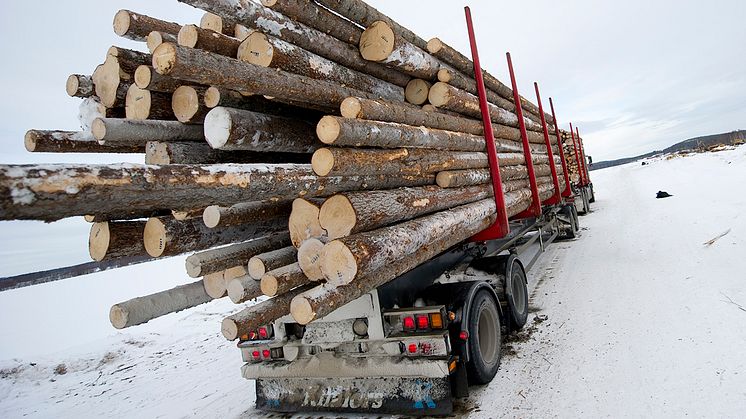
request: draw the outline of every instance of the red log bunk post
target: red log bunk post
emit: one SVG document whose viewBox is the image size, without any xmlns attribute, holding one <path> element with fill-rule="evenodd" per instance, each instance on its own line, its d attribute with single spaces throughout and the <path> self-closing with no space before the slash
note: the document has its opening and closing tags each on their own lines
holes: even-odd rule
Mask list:
<svg viewBox="0 0 746 419">
<path fill-rule="evenodd" d="M 575 127 L 579 145 L 580 155 L 582 162 L 584 179 L 583 186 L 588 186 L 590 183 L 589 176 L 589 172 L 587 166 L 587 162 L 584 150 L 583 142 L 579 134 L 579 129 L 577 126 Z"/>
<path fill-rule="evenodd" d="M 470 10 L 467 5 L 465 12 L 475 76 L 476 81 L 481 114 L 484 128 L 484 133 L 496 207 L 497 218 L 493 225 L 476 235 L 471 239 L 474 241 L 483 241 L 496 239 L 504 237 L 509 233 L 509 227 L 499 167 L 499 163 L 496 150 L 492 125 L 486 98 L 486 92 L 473 27 Z"/>
<path fill-rule="evenodd" d="M 558 148 L 559 153 L 563 170 L 563 174 L 565 183 L 565 189 L 562 191 L 561 196 L 566 198 L 572 195 L 571 187 L 567 165 L 567 164 L 564 152 L 560 130 L 558 126 L 557 118 L 554 110 L 552 98 L 550 96 L 549 101 L 551 110 L 554 122 Z"/>
<path fill-rule="evenodd" d="M 580 187 L 583 185 L 583 178 L 580 160 L 579 159 L 579 153 L 574 131 L 573 128 L 572 123 L 569 123 L 570 129 L 571 138 L 572 140 L 575 159 L 579 177 L 578 183 Z"/>
<path fill-rule="evenodd" d="M 559 182 L 551 144 L 547 125 L 541 100 L 538 83 L 534 81 L 534 84 L 539 112 L 542 125 L 546 148 L 550 165 L 550 169 L 555 192 L 551 197 L 544 201 L 544 204 L 549 205 L 557 205 L 561 200 Z"/>
<path fill-rule="evenodd" d="M 519 128 L 522 140 L 525 160 L 532 196 L 532 202 L 530 207 L 525 211 L 516 215 L 514 219 L 537 217 L 541 215 L 542 211 L 541 203 L 532 158 L 531 152 L 521 105 L 520 96 L 517 88 L 517 84 L 514 72 L 510 52 L 506 53 L 515 104 L 515 112 L 518 119 Z M 550 158 L 550 166 L 554 165 Z"/>
</svg>

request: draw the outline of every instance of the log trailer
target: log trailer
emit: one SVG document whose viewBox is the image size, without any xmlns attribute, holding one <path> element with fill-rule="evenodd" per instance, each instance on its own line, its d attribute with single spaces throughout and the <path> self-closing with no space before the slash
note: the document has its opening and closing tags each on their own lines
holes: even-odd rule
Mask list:
<svg viewBox="0 0 746 419">
<path fill-rule="evenodd" d="M 281 412 L 306 411 L 388 413 L 419 415 L 451 414 L 454 399 L 468 396 L 469 384 L 487 384 L 493 379 L 499 367 L 503 335 L 520 329 L 527 323 L 529 304 L 527 273 L 554 239 L 574 239 L 579 230 L 578 215 L 588 213 L 594 197 L 579 133 L 570 126 L 571 153 L 564 153 L 561 139 L 569 133 L 559 129 L 550 98 L 563 173 L 551 170 L 556 193 L 544 202 L 539 198 L 512 65 L 509 52 L 507 58 L 534 200 L 531 208 L 509 220 L 505 213 L 498 160 L 494 144 L 488 141 L 488 153 L 498 215 L 497 223 L 470 240 L 455 246 L 391 281 L 307 325 L 300 325 L 289 314 L 245 336 L 238 344 L 244 364 L 241 369 L 242 377 L 256 381 L 256 408 L 263 410 Z M 467 7 L 467 19 L 486 139 L 492 137 L 492 133 L 470 16 Z M 547 148 L 552 155 L 546 120 L 542 117 Z M 535 84 L 540 115 L 544 115 L 538 88 Z M 577 169 L 574 177 L 568 169 L 572 164 Z"/>
</svg>

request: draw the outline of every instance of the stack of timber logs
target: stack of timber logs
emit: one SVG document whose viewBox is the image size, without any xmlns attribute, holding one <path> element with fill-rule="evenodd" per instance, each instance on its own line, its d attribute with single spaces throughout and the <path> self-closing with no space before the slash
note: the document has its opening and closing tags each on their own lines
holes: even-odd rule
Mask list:
<svg viewBox="0 0 746 419">
<path fill-rule="evenodd" d="M 140 153 L 146 164 L 0 166 L 0 219 L 52 220 L 83 215 L 91 224 L 89 249 L 92 260 L 109 262 L 134 258 L 153 259 L 186 254 L 186 274 L 198 281 L 113 305 L 109 317 L 115 328 L 134 326 L 166 314 L 227 297 L 239 305 L 265 295 L 270 299 L 248 306 L 223 321 L 221 329 L 227 340 L 243 339 L 258 328 L 289 314 L 299 324 L 309 323 L 410 270 L 490 226 L 496 214 L 486 143 L 493 142 L 497 148 L 507 213 L 512 217 L 528 209 L 533 199 L 526 165 L 530 155 L 542 201 L 556 193 L 551 169 L 563 170 L 557 151 L 564 146 L 569 161 L 573 162 L 573 149 L 557 142 L 553 120 L 547 115 L 546 134 L 538 107 L 521 97 L 529 150 L 524 149 L 512 90 L 484 71 L 494 138 L 485 138 L 471 60 L 436 38 L 426 41 L 361 0 L 263 0 L 259 3 L 230 0 L 178 0 L 206 11 L 200 23 L 183 25 L 121 9 L 112 24 L 117 35 L 143 43 L 140 51 L 111 46 L 100 65 L 88 73 L 70 75 L 65 86 L 69 96 L 81 98 L 81 131 L 30 130 L 23 141 L 29 152 L 94 153 Z"/>
</svg>

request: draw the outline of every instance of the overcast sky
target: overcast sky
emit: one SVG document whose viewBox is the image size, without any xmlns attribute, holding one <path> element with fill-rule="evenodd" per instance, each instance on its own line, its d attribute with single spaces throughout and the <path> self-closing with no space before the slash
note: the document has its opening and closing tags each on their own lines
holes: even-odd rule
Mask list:
<svg viewBox="0 0 746 419">
<path fill-rule="evenodd" d="M 553 96 L 563 128 L 571 121 L 579 125 L 588 152 L 596 161 L 639 154 L 695 136 L 746 128 L 746 0 L 694 1 L 631 0 L 620 2 L 590 0 L 574 1 L 411 1 L 369 0 L 374 6 L 426 39 L 437 36 L 468 55 L 469 51 L 462 6 L 471 3 L 483 66 L 507 84 L 508 79 L 504 53 L 509 50 L 513 56 L 521 93 L 533 100 L 532 81 L 539 81 L 544 98 Z M 91 156 L 29 154 L 23 149 L 22 138 L 26 129 L 77 129 L 77 99 L 66 97 L 64 83 L 70 73 L 90 73 L 112 44 L 137 48 L 138 44 L 115 36 L 110 25 L 114 14 L 121 7 L 182 23 L 197 23 L 201 12 L 171 0 L 78 0 L 61 2 L 48 0 L 40 2 L 22 1 L 4 2 L 0 16 L 0 46 L 4 63 L 0 68 L 0 82 L 4 98 L 0 102 L 2 154 L 0 163 L 90 161 Z M 122 161 L 122 156 L 96 157 L 100 161 Z M 128 156 L 126 160 L 141 161 L 141 157 Z"/>
</svg>

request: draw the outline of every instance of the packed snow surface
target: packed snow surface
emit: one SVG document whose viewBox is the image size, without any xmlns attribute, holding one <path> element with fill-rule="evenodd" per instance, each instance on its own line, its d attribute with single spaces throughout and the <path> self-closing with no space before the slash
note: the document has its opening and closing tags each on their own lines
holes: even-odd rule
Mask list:
<svg viewBox="0 0 746 419">
<path fill-rule="evenodd" d="M 591 213 L 581 218 L 582 231 L 578 240 L 554 243 L 529 275 L 531 294 L 529 323 L 524 331 L 506 338 L 502 365 L 491 385 L 472 388 L 470 398 L 458 402 L 456 414 L 476 418 L 507 417 L 742 417 L 746 409 L 746 221 L 743 187 L 746 182 L 746 146 L 722 152 L 662 158 L 592 172 L 597 200 Z M 218 301 L 119 332 L 105 328 L 110 304 L 187 281 L 181 257 L 110 271 L 0 294 L 0 417 L 254 417 L 261 415 L 253 407 L 253 382 L 240 378 L 240 355 L 234 345 L 220 336 L 219 321 L 236 308 L 228 301 Z M 23 250 L 1 248 L 4 262 Z M 674 196 L 656 200 L 659 189 Z"/>
</svg>

